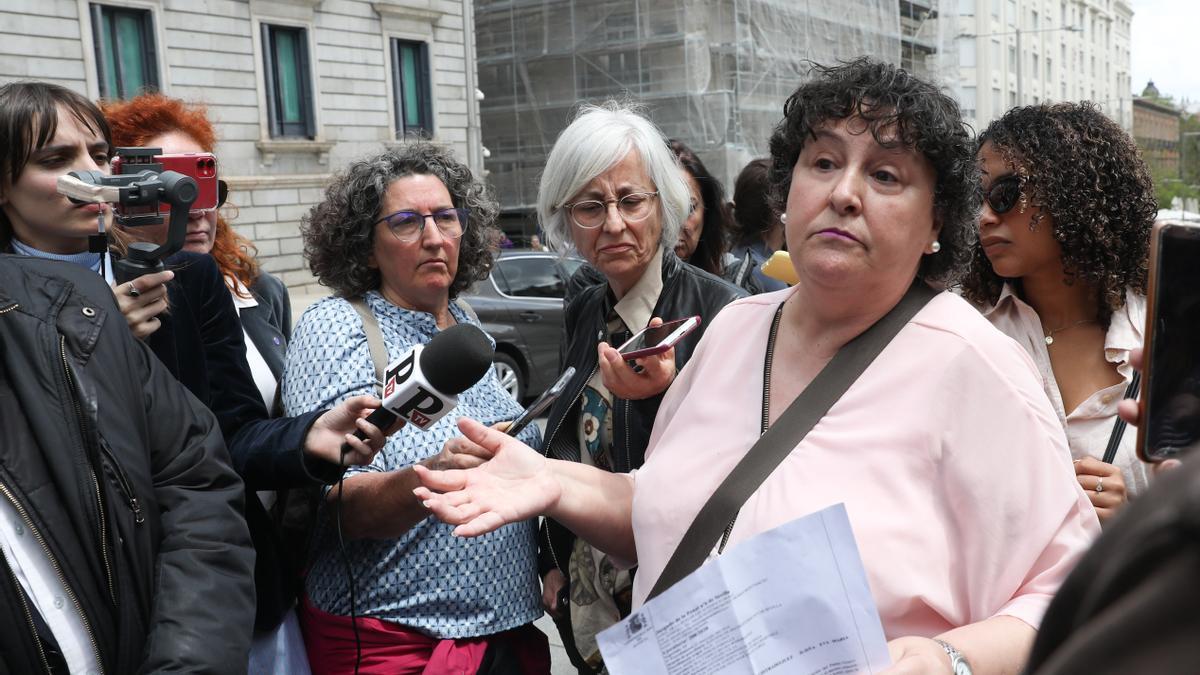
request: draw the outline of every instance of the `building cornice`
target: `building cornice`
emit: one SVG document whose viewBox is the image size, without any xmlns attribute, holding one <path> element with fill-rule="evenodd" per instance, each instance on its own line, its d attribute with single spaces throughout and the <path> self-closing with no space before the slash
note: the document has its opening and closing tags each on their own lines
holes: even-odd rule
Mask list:
<svg viewBox="0 0 1200 675">
<path fill-rule="evenodd" d="M 435 8 L 429 0 L 377 0 L 371 3 L 372 8 L 385 20 L 404 20 L 424 22 L 434 24 L 446 13 L 440 9 Z"/>
<path fill-rule="evenodd" d="M 262 189 L 302 188 L 323 187 L 331 180 L 332 174 L 325 173 L 323 174 L 295 174 L 273 175 L 229 176 L 223 178 L 229 185 L 231 192 L 239 192 Z"/>
<path fill-rule="evenodd" d="M 1180 116 L 1180 110 L 1171 105 L 1152 100 L 1152 99 L 1134 96 L 1132 104 L 1136 107 L 1143 107 L 1152 109 L 1156 111 L 1176 116 Z"/>
</svg>

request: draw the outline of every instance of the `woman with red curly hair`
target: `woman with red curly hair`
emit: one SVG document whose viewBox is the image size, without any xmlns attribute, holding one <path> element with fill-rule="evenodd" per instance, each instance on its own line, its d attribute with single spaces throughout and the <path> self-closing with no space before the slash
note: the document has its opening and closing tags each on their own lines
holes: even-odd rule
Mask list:
<svg viewBox="0 0 1200 675">
<path fill-rule="evenodd" d="M 191 211 L 183 251 L 213 256 L 238 313 L 244 333 L 245 354 L 264 405 L 276 415 L 274 406 L 291 330 L 290 300 L 285 285 L 277 278 L 262 271 L 254 258 L 255 248 L 249 240 L 235 232 L 218 210 Z M 289 611 L 293 597 L 288 580 L 280 570 L 285 567 L 275 556 L 283 553 L 262 544 L 260 533 L 274 529 L 267 523 L 253 522 L 267 516 L 258 507 L 246 509 L 259 554 L 255 577 L 258 590 L 257 632 L 251 651 L 251 672 L 307 673 L 308 665 L 294 612 Z M 215 131 L 203 108 L 153 92 L 125 101 L 107 102 L 101 105 L 112 131 L 112 142 L 115 147 L 154 147 L 166 154 L 212 152 L 216 143 Z M 126 235 L 153 240 L 164 238 L 163 225 L 126 229 Z"/>
<path fill-rule="evenodd" d="M 282 373 L 287 342 L 291 332 L 291 307 L 286 286 L 276 277 L 262 271 L 254 256 L 257 251 L 248 239 L 235 232 L 219 210 L 201 210 L 190 213 L 183 251 L 212 255 L 232 295 L 247 336 L 247 355 L 257 384 L 267 406 L 272 407 L 279 377 Z M 156 93 L 149 93 L 124 101 L 105 102 L 101 106 L 112 130 L 112 142 L 115 147 L 157 147 L 167 154 L 213 152 L 216 142 L 215 132 L 204 108 Z M 136 236 L 162 236 L 153 227 L 127 231 Z"/>
</svg>

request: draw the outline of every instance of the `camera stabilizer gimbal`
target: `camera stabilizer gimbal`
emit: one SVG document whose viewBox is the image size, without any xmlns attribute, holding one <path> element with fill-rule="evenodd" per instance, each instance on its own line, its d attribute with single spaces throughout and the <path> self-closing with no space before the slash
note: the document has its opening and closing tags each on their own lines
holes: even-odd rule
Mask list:
<svg viewBox="0 0 1200 675">
<path fill-rule="evenodd" d="M 136 227 L 161 224 L 163 219 L 159 211 L 159 202 L 170 205 L 166 240 L 160 245 L 140 241 L 130 243 L 124 257 L 114 263 L 113 275 L 117 282 L 124 283 L 142 275 L 163 270 L 162 260 L 181 249 L 184 243 L 190 208 L 200 194 L 197 182 L 190 176 L 163 168 L 155 159 L 162 152 L 156 148 L 117 148 L 114 154 L 122 159 L 118 175 L 106 175 L 99 171 L 73 171 L 58 179 L 57 189 L 75 203 L 113 203 L 116 221 L 123 226 Z M 94 236 L 90 248 L 94 251 L 106 251 L 108 243 L 101 212 L 99 234 Z"/>
</svg>

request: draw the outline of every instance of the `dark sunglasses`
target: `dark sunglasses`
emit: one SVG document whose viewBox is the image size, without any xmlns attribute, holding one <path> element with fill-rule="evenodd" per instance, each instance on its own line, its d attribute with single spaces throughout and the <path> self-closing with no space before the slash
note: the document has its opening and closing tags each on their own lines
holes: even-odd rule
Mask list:
<svg viewBox="0 0 1200 675">
<path fill-rule="evenodd" d="M 1021 179 L 1016 175 L 1010 174 L 996 179 L 989 187 L 984 194 L 984 199 L 995 214 L 1000 215 L 1011 211 L 1019 202 L 1021 195 Z"/>
</svg>

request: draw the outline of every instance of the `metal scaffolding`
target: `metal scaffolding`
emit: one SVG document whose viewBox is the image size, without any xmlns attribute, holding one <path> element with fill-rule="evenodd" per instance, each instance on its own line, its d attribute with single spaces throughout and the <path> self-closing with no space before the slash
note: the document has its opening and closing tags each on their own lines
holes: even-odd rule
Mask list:
<svg viewBox="0 0 1200 675">
<path fill-rule="evenodd" d="M 579 104 L 613 99 L 638 101 L 668 136 L 680 138 L 700 155 L 714 175 L 729 184 L 746 161 L 766 154 L 769 135 L 782 114 L 782 104 L 802 80 L 807 60 L 825 64 L 866 54 L 898 64 L 901 58 L 900 5 L 891 0 L 475 0 L 475 10 L 479 87 L 486 96 L 481 105 L 482 140 L 491 153 L 486 166 L 506 212 L 530 212 L 536 200 L 537 184 L 547 153 Z"/>
</svg>

